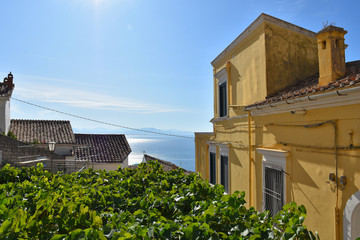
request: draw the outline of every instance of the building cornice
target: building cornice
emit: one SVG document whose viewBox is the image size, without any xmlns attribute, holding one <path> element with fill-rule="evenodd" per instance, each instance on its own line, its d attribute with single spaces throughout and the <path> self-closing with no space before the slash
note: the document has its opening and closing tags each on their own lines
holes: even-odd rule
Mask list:
<svg viewBox="0 0 360 240">
<path fill-rule="evenodd" d="M 245 108 L 246 111 L 250 111 L 252 116 L 263 116 L 273 114 L 278 114 L 288 112 L 295 110 L 309 110 L 323 108 L 334 107 L 348 105 L 356 104 L 360 104 L 360 86 L 356 87 L 338 90 L 319 94 L 315 95 L 310 95 L 303 97 L 285 100 L 274 103 L 271 103 L 259 106 L 254 106 Z"/>
<path fill-rule="evenodd" d="M 278 25 L 279 26 L 286 28 L 310 37 L 314 37 L 315 38 L 316 33 L 306 29 L 290 23 L 285 21 L 263 13 L 259 16 L 259 17 L 246 28 L 238 37 L 219 54 L 211 63 L 213 67 L 228 53 L 233 49 L 241 42 L 246 38 L 248 37 L 250 33 L 254 31 L 257 28 L 263 23 L 266 22 Z"/>
</svg>

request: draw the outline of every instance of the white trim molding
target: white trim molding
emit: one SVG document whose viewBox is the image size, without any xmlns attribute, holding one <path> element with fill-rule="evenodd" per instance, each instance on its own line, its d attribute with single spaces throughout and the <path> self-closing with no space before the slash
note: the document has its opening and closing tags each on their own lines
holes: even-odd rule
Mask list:
<svg viewBox="0 0 360 240">
<path fill-rule="evenodd" d="M 343 213 L 343 239 L 346 240 L 351 240 L 355 239 L 360 236 L 360 191 L 358 191 L 351 196 L 347 202 Z"/>
<path fill-rule="evenodd" d="M 222 82 L 227 80 L 227 73 L 226 68 L 222 68 L 221 70 L 214 75 L 214 77 L 218 79 L 220 85 L 221 82 L 222 84 Z"/>
<path fill-rule="evenodd" d="M 360 104 L 360 86 L 340 89 L 328 92 L 318 94 L 314 94 L 303 97 L 285 100 L 273 103 L 257 106 L 247 107 L 244 109 L 251 112 L 252 116 L 260 116 L 290 112 L 294 110 L 307 110 L 332 107 L 349 105 L 356 104 Z"/>
<path fill-rule="evenodd" d="M 281 169 L 284 171 L 286 170 L 286 159 L 289 154 L 289 152 L 284 150 L 275 149 L 263 148 L 257 148 L 257 151 L 261 154 L 263 154 L 263 163 L 268 164 Z"/>
<path fill-rule="evenodd" d="M 284 150 L 277 149 L 261 148 L 257 148 L 256 150 L 263 155 L 262 166 L 262 183 L 263 195 L 262 204 L 264 209 L 262 210 L 265 210 L 265 189 L 264 191 L 265 185 L 265 168 L 272 168 L 278 170 L 282 172 L 286 172 L 286 159 L 289 155 L 289 152 Z M 283 203 L 286 203 L 286 181 L 285 174 L 283 174 L 283 195 L 282 197 Z"/>
</svg>

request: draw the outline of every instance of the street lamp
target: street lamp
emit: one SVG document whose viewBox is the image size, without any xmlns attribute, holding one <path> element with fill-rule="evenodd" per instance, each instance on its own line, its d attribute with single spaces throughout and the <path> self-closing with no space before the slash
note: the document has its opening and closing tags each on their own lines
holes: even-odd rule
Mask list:
<svg viewBox="0 0 360 240">
<path fill-rule="evenodd" d="M 54 142 L 49 142 L 48 145 L 49 143 L 50 158 L 51 168 L 51 172 L 53 172 L 53 167 L 52 156 L 52 152 L 54 152 L 56 143 Z"/>
</svg>

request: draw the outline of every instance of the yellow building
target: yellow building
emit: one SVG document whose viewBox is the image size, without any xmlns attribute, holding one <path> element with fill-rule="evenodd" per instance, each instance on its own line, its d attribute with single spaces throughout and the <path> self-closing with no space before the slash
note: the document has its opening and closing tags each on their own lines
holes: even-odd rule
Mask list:
<svg viewBox="0 0 360 240">
<path fill-rule="evenodd" d="M 360 61 L 345 63 L 345 47 L 344 41 L 345 29 L 333 26 L 329 26 L 317 33 L 305 29 L 262 13 L 258 18 L 212 61 L 214 76 L 214 104 L 213 133 L 195 133 L 196 155 L 196 171 L 212 183 L 224 185 L 226 191 L 230 193 L 238 190 L 245 191 L 247 203 L 259 210 L 268 210 L 274 214 L 286 203 L 294 201 L 307 207 L 307 217 L 305 224 L 312 230 L 317 230 L 322 239 L 353 239 L 360 236 L 360 82 Z"/>
</svg>

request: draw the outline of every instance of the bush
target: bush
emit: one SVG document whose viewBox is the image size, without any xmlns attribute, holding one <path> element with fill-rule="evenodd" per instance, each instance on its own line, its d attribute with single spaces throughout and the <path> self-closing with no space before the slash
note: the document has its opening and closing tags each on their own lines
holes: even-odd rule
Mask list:
<svg viewBox="0 0 360 240">
<path fill-rule="evenodd" d="M 95 171 L 91 169 L 71 174 L 53 174 L 43 170 L 41 164 L 36 168 L 29 168 L 17 169 L 6 165 L 0 172 L 0 239 L 162 239 L 317 239 L 317 237 L 303 225 L 306 214 L 305 208 L 294 203 L 287 204 L 279 214 L 272 218 L 268 212 L 259 213 L 253 208 L 245 209 L 244 192 L 236 192 L 231 195 L 224 195 L 224 188 L 220 185 L 210 186 L 208 182 L 201 179 L 198 174 L 185 175 L 182 169 L 164 172 L 158 163 L 141 164 L 137 169 L 119 169 L 115 171 Z"/>
</svg>

